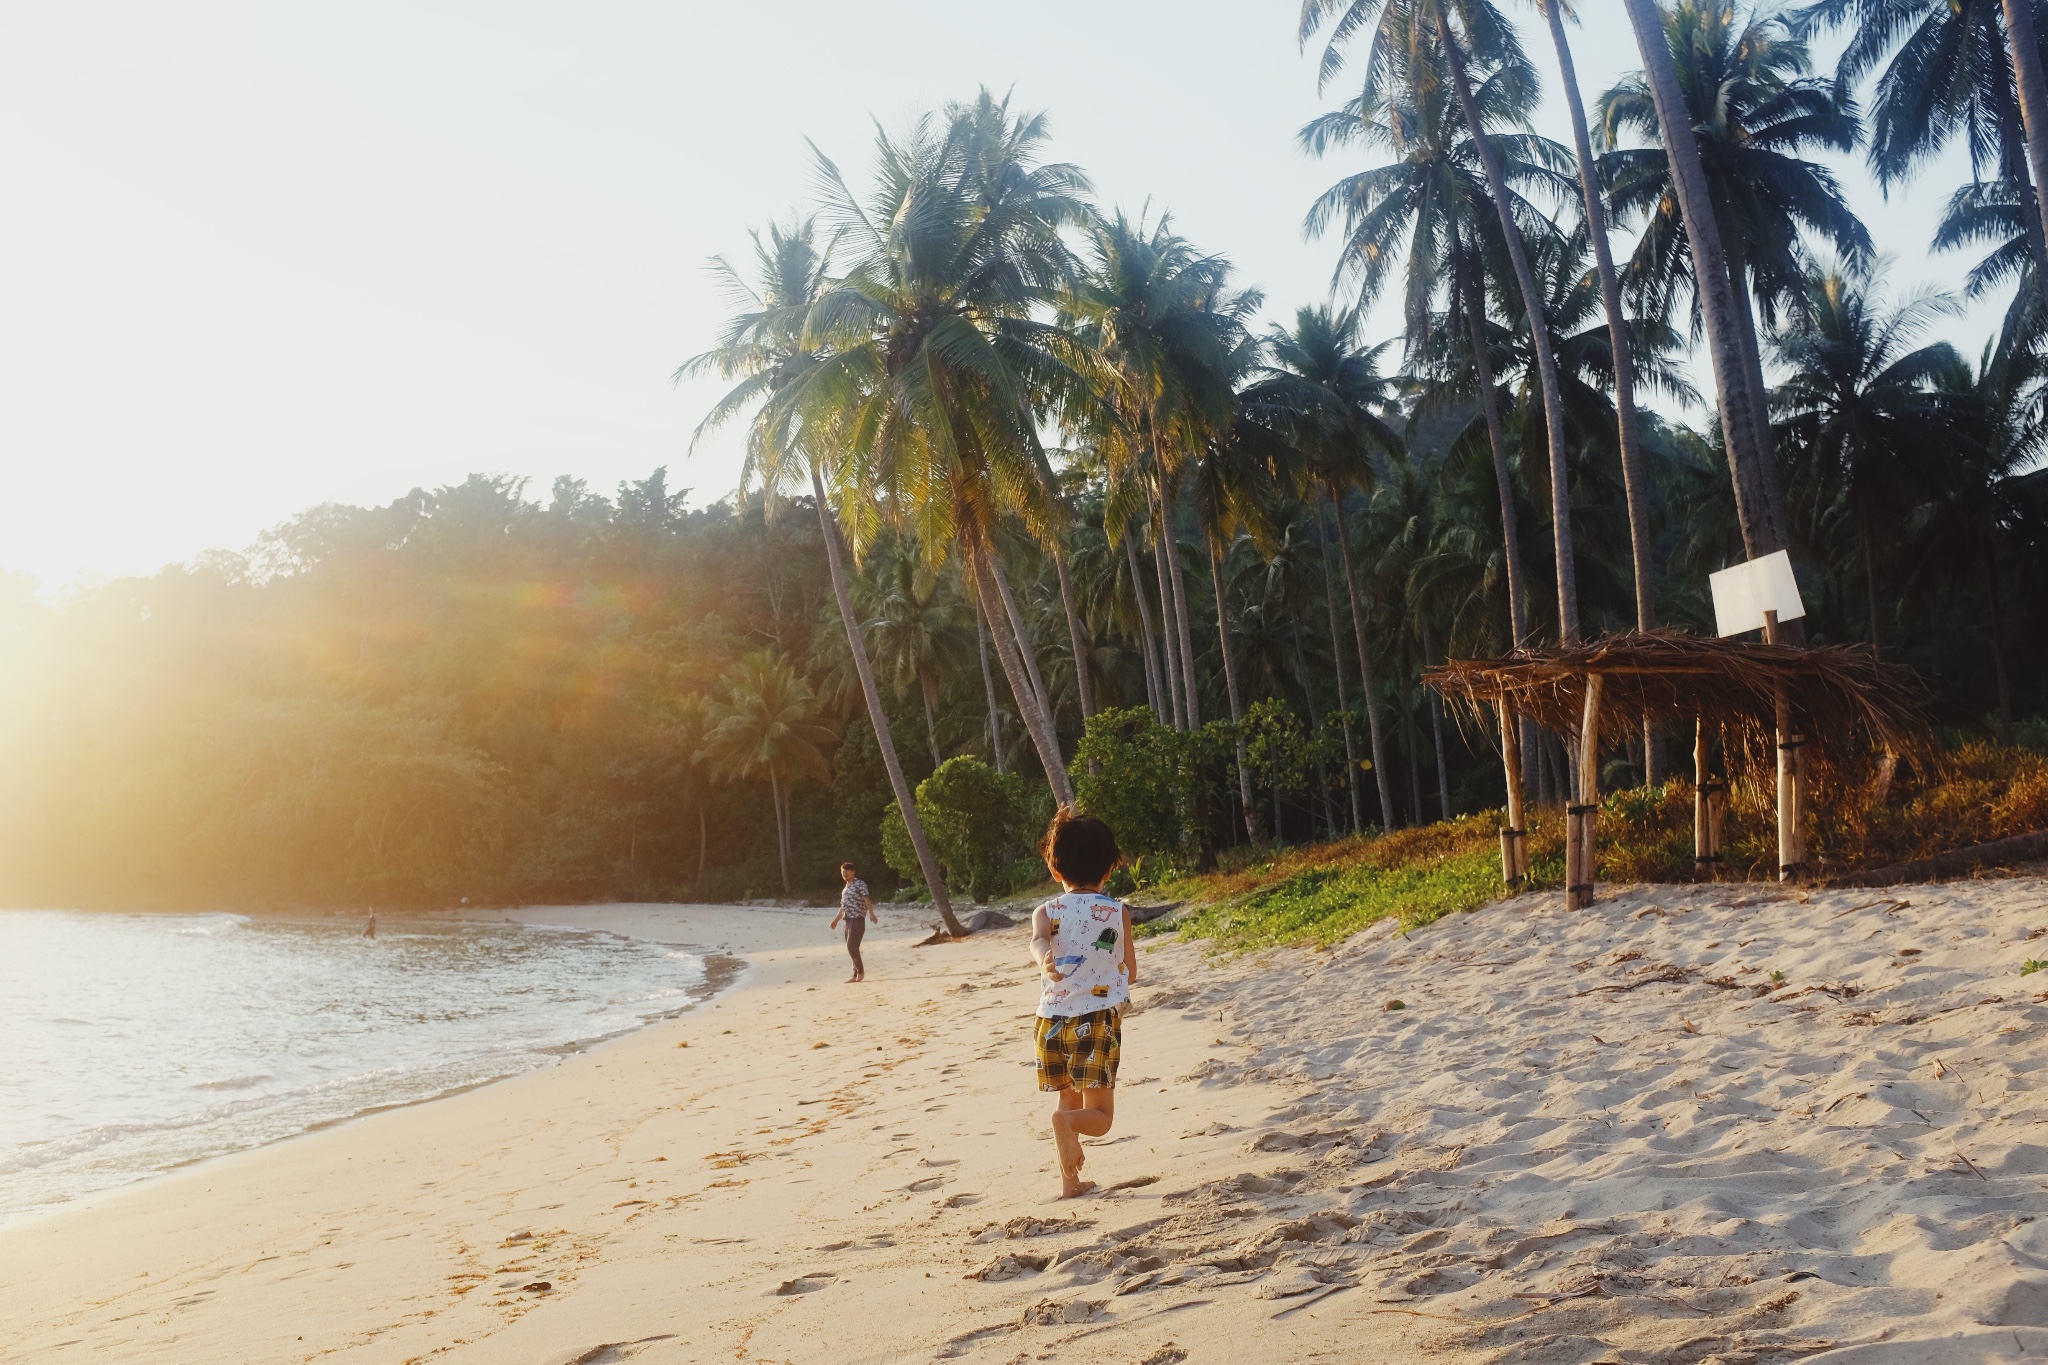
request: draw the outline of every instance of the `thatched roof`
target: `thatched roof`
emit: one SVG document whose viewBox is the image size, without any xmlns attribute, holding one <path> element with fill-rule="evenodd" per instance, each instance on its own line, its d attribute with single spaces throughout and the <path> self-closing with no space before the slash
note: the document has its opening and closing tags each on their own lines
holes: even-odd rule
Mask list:
<svg viewBox="0 0 2048 1365">
<path fill-rule="evenodd" d="M 1505 698 L 1520 713 L 1558 734 L 1574 732 L 1581 722 L 1587 674 L 1602 674 L 1602 734 L 1614 745 L 1646 719 L 1689 726 L 1697 717 L 1722 728 L 1729 747 L 1766 762 L 1774 741 L 1775 692 L 1783 687 L 1816 760 L 1839 769 L 1857 755 L 1887 751 L 1906 756 L 1926 749 L 1931 733 L 1919 707 L 1921 692 L 1912 674 L 1857 646 L 1794 647 L 1733 638 L 1704 638 L 1663 631 L 1636 632 L 1576 645 L 1519 650 L 1500 660 L 1454 660 L 1428 670 L 1424 680 L 1489 730 L 1495 729 L 1494 704 Z"/>
</svg>

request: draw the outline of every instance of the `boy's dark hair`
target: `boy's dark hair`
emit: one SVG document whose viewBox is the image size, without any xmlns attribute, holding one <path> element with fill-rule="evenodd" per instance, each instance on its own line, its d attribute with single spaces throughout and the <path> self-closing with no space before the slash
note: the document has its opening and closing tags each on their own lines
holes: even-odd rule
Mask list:
<svg viewBox="0 0 2048 1365">
<path fill-rule="evenodd" d="M 1054 815 L 1040 843 L 1039 852 L 1056 876 L 1067 883 L 1079 885 L 1097 885 L 1122 861 L 1122 853 L 1108 824 L 1094 816 L 1080 813 L 1071 807 L 1062 807 Z"/>
<path fill-rule="evenodd" d="M 857 869 L 855 864 L 850 862 L 842 862 L 839 869 L 843 872 L 853 872 L 858 875 Z"/>
</svg>

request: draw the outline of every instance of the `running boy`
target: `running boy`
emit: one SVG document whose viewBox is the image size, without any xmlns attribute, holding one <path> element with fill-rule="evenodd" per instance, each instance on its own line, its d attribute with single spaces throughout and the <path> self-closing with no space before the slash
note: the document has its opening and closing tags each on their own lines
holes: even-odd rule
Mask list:
<svg viewBox="0 0 2048 1365">
<path fill-rule="evenodd" d="M 828 927 L 836 930 L 844 922 L 846 943 L 854 971 L 847 984 L 863 982 L 864 968 L 860 947 L 867 922 L 871 920 L 879 924 L 874 901 L 867 885 L 859 876 L 854 863 L 846 862 L 840 866 L 843 882 L 840 910 Z"/>
<path fill-rule="evenodd" d="M 1075 1198 L 1095 1187 L 1079 1177 L 1085 1155 L 1079 1139 L 1107 1135 L 1113 1122 L 1114 1088 L 1120 1052 L 1122 1011 L 1138 973 L 1128 907 L 1101 892 L 1101 883 L 1121 860 L 1121 852 L 1107 823 L 1062 807 L 1049 826 L 1039 848 L 1047 867 L 1066 892 L 1035 909 L 1032 950 L 1042 976 L 1035 1041 L 1039 1090 L 1059 1093 L 1052 1121 L 1062 1179 L 1062 1198 Z"/>
</svg>

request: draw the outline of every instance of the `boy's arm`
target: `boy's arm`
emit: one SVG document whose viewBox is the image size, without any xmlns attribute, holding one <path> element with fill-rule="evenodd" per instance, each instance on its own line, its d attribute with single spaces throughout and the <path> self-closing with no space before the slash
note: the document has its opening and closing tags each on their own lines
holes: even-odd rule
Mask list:
<svg viewBox="0 0 2048 1365">
<path fill-rule="evenodd" d="M 1044 975 L 1055 981 L 1062 980 L 1064 976 L 1052 964 L 1053 945 L 1050 921 L 1044 907 L 1040 906 L 1034 912 L 1032 926 L 1032 951 L 1035 962 Z"/>
<path fill-rule="evenodd" d="M 1124 951 L 1124 961 L 1127 985 L 1134 985 L 1138 979 L 1138 967 L 1129 908 L 1125 903 L 1121 908 L 1122 936 Z"/>
<path fill-rule="evenodd" d="M 879 925 L 879 919 L 876 913 L 877 904 L 871 892 L 864 892 L 863 897 L 864 910 L 867 917 L 872 923 Z"/>
</svg>

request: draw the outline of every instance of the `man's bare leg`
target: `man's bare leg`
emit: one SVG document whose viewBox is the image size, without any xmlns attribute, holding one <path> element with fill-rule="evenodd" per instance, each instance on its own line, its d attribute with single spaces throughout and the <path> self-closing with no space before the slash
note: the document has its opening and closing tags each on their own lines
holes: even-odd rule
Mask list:
<svg viewBox="0 0 2048 1365">
<path fill-rule="evenodd" d="M 1113 1123 L 1114 1093 L 1112 1089 L 1089 1089 L 1060 1091 L 1058 1106 L 1051 1120 L 1059 1153 L 1062 1181 L 1062 1198 L 1074 1198 L 1095 1188 L 1094 1182 L 1082 1180 L 1079 1175 L 1086 1156 L 1080 1138 L 1106 1136 Z"/>
</svg>

